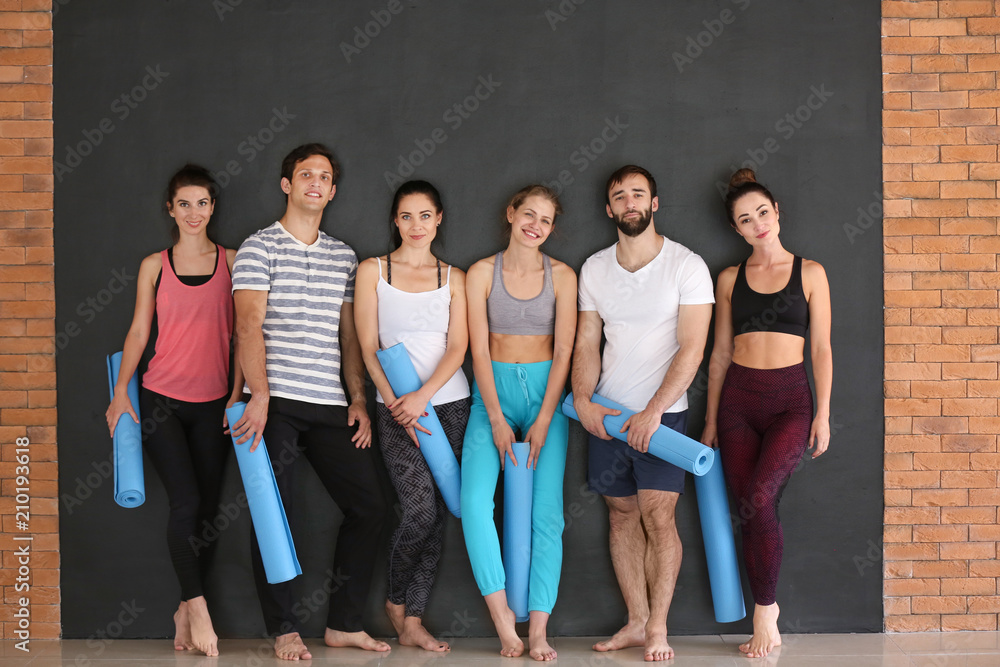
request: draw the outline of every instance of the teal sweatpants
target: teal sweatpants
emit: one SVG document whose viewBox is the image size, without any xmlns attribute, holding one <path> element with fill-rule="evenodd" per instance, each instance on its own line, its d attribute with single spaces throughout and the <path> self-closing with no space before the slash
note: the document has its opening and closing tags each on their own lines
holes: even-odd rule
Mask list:
<svg viewBox="0 0 1000 667">
<path fill-rule="evenodd" d="M 498 535 L 494 521 L 494 496 L 500 472 L 499 454 L 493 441 L 490 422 L 478 387 L 473 384 L 471 412 L 465 434 L 462 455 L 461 513 L 464 537 L 476 582 L 483 596 L 505 589 L 505 578 Z M 531 559 L 529 581 L 529 611 L 552 612 L 557 596 L 562 563 L 563 501 L 563 483 L 568 441 L 568 420 L 558 408 L 550 424 L 545 443 L 541 450 L 533 478 Z M 528 364 L 492 363 L 495 384 L 503 414 L 517 437 L 524 437 L 540 411 L 552 361 Z M 526 465 L 527 461 L 518 460 L 518 465 Z"/>
</svg>

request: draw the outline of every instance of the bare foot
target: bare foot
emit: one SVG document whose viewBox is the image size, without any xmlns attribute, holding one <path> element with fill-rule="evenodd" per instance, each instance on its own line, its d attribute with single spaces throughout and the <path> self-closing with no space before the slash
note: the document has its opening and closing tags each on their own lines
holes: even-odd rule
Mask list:
<svg viewBox="0 0 1000 667">
<path fill-rule="evenodd" d="M 275 640 L 275 654 L 277 658 L 284 660 L 310 660 L 312 656 L 300 637 L 299 633 L 294 632 L 278 636 Z"/>
<path fill-rule="evenodd" d="M 523 643 L 517 635 L 515 627 L 516 617 L 514 612 L 508 608 L 501 612 L 499 618 L 494 614 L 493 619 L 502 646 L 500 654 L 504 657 L 509 657 L 513 658 L 522 656 L 524 647 Z"/>
<path fill-rule="evenodd" d="M 218 647 L 218 638 L 214 630 L 205 599 L 202 595 L 187 601 L 187 610 L 192 643 L 195 649 L 202 652 L 209 657 L 219 656 Z"/>
<path fill-rule="evenodd" d="M 593 646 L 593 650 L 600 652 L 614 651 L 630 647 L 645 646 L 645 627 L 644 623 L 634 623 L 631 621 L 609 639 L 598 643 Z"/>
<path fill-rule="evenodd" d="M 755 605 L 753 624 L 754 628 L 753 635 L 749 641 L 739 646 L 739 650 L 749 658 L 765 657 L 775 648 L 782 645 L 777 623 L 779 615 L 779 606 L 775 603 L 767 606 Z"/>
<path fill-rule="evenodd" d="M 175 632 L 174 647 L 176 651 L 190 650 L 194 648 L 191 638 L 191 633 L 188 614 L 187 603 L 183 600 L 179 606 L 173 617 L 175 624 Z"/>
<path fill-rule="evenodd" d="M 405 646 L 412 646 L 435 652 L 445 652 L 450 650 L 450 646 L 445 642 L 435 639 L 423 625 L 419 617 L 409 616 L 411 617 L 405 617 L 403 630 L 399 635 L 399 644 Z"/>
<path fill-rule="evenodd" d="M 387 599 L 385 605 L 385 611 L 397 634 L 397 638 L 403 634 L 405 615 L 405 605 L 398 605 L 393 603 Z"/>
<path fill-rule="evenodd" d="M 555 660 L 557 656 L 557 652 L 549 645 L 545 636 L 537 637 L 538 638 L 529 636 L 529 654 L 535 661 L 548 661 Z"/>
<path fill-rule="evenodd" d="M 324 636 L 324 641 L 328 646 L 335 647 L 356 647 L 365 650 L 380 652 L 388 652 L 391 648 L 386 642 L 374 639 L 364 631 L 352 632 L 348 632 L 338 631 L 326 628 Z"/>
<path fill-rule="evenodd" d="M 644 660 L 648 662 L 671 660 L 674 656 L 674 652 L 667 641 L 667 635 L 665 631 L 661 632 L 647 632 L 645 644 Z"/>
</svg>

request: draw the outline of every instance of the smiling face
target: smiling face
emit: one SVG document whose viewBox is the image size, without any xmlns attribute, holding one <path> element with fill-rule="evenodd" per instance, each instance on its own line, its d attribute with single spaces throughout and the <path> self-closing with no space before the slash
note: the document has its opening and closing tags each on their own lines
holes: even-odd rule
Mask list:
<svg viewBox="0 0 1000 667">
<path fill-rule="evenodd" d="M 778 206 L 763 194 L 758 192 L 749 192 L 735 201 L 733 205 L 733 224 L 736 230 L 749 244 L 754 245 L 769 242 L 777 238 L 780 230 Z"/>
<path fill-rule="evenodd" d="M 322 211 L 328 202 L 334 197 L 336 188 L 333 182 L 333 169 L 329 160 L 321 155 L 312 155 L 295 164 L 291 179 L 281 178 L 281 189 L 288 197 L 288 204 L 289 208 L 295 207 L 306 211 L 317 212 Z"/>
<path fill-rule="evenodd" d="M 204 234 L 214 209 L 214 202 L 208 189 L 202 186 L 189 185 L 177 189 L 173 198 L 168 204 L 168 214 L 175 219 L 180 233 L 193 235 Z"/>
<path fill-rule="evenodd" d="M 511 242 L 537 247 L 541 245 L 547 239 L 553 228 L 556 214 L 556 207 L 552 202 L 542 196 L 534 195 L 526 198 L 518 208 L 508 206 L 507 213 L 507 219 L 511 226 Z"/>
<path fill-rule="evenodd" d="M 394 221 L 399 231 L 403 244 L 418 247 L 424 247 L 430 244 L 436 236 L 438 227 L 442 219 L 442 213 L 438 210 L 431 198 L 424 194 L 416 193 L 404 196 L 400 199 Z"/>
<path fill-rule="evenodd" d="M 607 206 L 607 215 L 614 219 L 619 230 L 627 236 L 634 237 L 643 233 L 649 225 L 652 219 L 652 213 L 658 210 L 658 197 L 651 197 L 647 179 L 640 174 L 630 174 L 620 182 L 612 186 L 608 194 L 610 202 Z"/>
</svg>

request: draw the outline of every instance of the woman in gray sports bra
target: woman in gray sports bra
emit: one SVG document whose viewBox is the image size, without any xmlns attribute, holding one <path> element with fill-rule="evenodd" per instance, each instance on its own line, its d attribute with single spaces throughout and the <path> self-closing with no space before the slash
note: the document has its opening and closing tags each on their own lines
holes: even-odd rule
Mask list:
<svg viewBox="0 0 1000 667">
<path fill-rule="evenodd" d="M 461 507 L 463 531 L 474 575 L 488 606 L 502 644 L 502 656 L 518 657 L 525 649 L 515 630 L 515 613 L 509 608 L 505 591 L 505 576 L 493 513 L 495 488 L 507 454 L 514 465 L 533 467 L 531 558 L 529 580 L 529 652 L 537 660 L 554 660 L 556 653 L 547 642 L 546 626 L 556 599 L 562 562 L 563 480 L 567 447 L 568 421 L 558 408 L 568 375 L 576 324 L 576 275 L 570 267 L 543 254 L 540 248 L 549 235 L 561 207 L 553 190 L 535 184 L 516 193 L 505 211 L 510 240 L 507 249 L 472 265 L 467 278 L 468 315 L 475 381 L 470 415 L 463 445 Z M 517 460 L 511 449 L 516 434 L 531 447 L 527 460 Z"/>
</svg>

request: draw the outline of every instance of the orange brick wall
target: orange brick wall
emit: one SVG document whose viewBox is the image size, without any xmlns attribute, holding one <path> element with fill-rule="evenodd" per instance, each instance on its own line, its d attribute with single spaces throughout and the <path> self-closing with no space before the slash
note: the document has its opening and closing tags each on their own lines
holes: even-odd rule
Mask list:
<svg viewBox="0 0 1000 667">
<path fill-rule="evenodd" d="M 3 638 L 16 638 L 18 599 L 27 598 L 31 639 L 57 638 L 60 633 L 57 481 L 53 255 L 52 229 L 53 153 L 51 0 L 0 0 L 0 518 L 0 582 L 4 598 L 0 613 Z M 30 506 L 26 531 L 17 525 L 17 443 L 22 438 L 28 438 Z M 17 592 L 20 563 L 16 548 L 30 544 L 28 592 Z M 14 537 L 32 537 L 31 541 L 15 541 Z"/>
<path fill-rule="evenodd" d="M 998 296 L 1000 281 L 998 219 L 1000 208 L 998 148 L 1000 0 L 882 2 L 885 349 L 885 483 L 884 578 L 885 628 L 889 631 L 962 630 L 998 630 L 1000 563 L 997 559 L 1000 455 L 997 449 L 1000 346 Z"/>
</svg>

